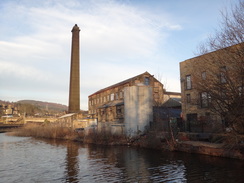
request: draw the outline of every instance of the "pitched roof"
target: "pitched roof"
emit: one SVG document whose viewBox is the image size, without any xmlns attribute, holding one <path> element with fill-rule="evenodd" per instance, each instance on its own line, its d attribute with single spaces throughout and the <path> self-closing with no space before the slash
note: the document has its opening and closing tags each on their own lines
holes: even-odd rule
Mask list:
<svg viewBox="0 0 244 183">
<path fill-rule="evenodd" d="M 170 98 L 161 105 L 164 107 L 180 107 L 181 105 L 181 98 Z"/>
<path fill-rule="evenodd" d="M 89 97 L 94 95 L 97 94 L 98 94 L 109 89 L 123 85 L 130 82 L 132 80 L 138 77 L 139 76 L 146 74 L 151 75 L 149 76 L 154 76 L 152 75 L 146 71 L 146 72 L 143 73 L 133 77 L 120 82 L 115 84 L 102 89 L 97 91 L 98 92 L 92 93 L 94 94 L 89 95 Z"/>
<path fill-rule="evenodd" d="M 175 92 L 165 91 L 164 94 L 169 95 L 181 95 L 181 93 L 179 92 Z"/>
</svg>

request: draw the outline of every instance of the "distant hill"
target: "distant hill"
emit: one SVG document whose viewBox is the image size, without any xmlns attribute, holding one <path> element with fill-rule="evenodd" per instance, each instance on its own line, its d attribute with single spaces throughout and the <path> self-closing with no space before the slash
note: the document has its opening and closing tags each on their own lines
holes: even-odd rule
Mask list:
<svg viewBox="0 0 244 183">
<path fill-rule="evenodd" d="M 43 110 L 54 111 L 60 112 L 63 111 L 67 111 L 68 109 L 69 108 L 65 105 L 60 104 L 56 103 L 46 102 L 41 101 L 29 100 L 21 100 L 16 103 L 25 104 L 30 104 L 35 106 Z"/>
</svg>

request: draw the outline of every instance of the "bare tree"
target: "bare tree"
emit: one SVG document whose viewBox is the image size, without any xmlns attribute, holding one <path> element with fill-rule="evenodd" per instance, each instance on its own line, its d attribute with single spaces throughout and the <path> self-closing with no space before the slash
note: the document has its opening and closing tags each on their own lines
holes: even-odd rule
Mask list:
<svg viewBox="0 0 244 183">
<path fill-rule="evenodd" d="M 232 7 L 231 11 L 226 10 L 222 12 L 222 21 L 220 27 L 212 37 L 211 35 L 207 41 L 200 45 L 199 49 L 199 53 L 201 61 L 195 63 L 194 66 L 195 73 L 194 78 L 195 87 L 199 93 L 199 100 L 198 104 L 209 109 L 213 113 L 221 117 L 226 123 L 230 127 L 237 133 L 244 133 L 244 1 L 240 0 L 236 6 Z"/>
</svg>

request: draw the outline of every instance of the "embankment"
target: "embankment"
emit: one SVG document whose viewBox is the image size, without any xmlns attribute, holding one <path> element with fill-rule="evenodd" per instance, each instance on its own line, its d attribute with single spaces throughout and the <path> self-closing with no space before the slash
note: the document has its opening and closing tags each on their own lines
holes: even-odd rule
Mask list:
<svg viewBox="0 0 244 183">
<path fill-rule="evenodd" d="M 235 158 L 244 160 L 244 146 L 228 146 L 223 143 L 214 143 L 199 141 L 195 141 L 187 139 L 179 140 L 169 138 L 165 135 L 157 134 L 151 132 L 131 138 L 127 137 L 124 135 L 114 135 L 110 133 L 99 133 L 95 131 L 86 131 L 82 130 L 78 131 L 75 131 L 70 128 L 65 127 L 60 125 L 52 125 L 48 124 L 36 125 L 32 124 L 30 125 L 26 125 L 22 128 L 14 129 L 12 132 L 8 133 L 9 135 L 22 136 L 26 136 L 40 138 L 45 138 L 60 139 L 77 141 L 82 143 L 86 143 L 106 145 L 121 145 L 134 146 L 146 148 L 158 149 L 174 151 L 181 151 L 189 153 L 195 153 L 222 157 Z"/>
</svg>

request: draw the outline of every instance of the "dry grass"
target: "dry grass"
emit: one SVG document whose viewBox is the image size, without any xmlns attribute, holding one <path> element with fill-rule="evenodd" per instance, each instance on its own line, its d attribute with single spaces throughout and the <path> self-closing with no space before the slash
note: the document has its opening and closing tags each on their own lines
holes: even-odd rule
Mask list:
<svg viewBox="0 0 244 183">
<path fill-rule="evenodd" d="M 123 145 L 127 144 L 127 140 L 128 141 L 125 135 L 119 135 L 113 134 L 110 132 L 102 132 L 92 131 L 94 132 L 90 132 L 84 136 L 84 142 L 87 143 L 101 144 L 106 145 Z"/>
<path fill-rule="evenodd" d="M 110 132 L 98 132 L 97 130 L 85 131 L 84 130 L 77 132 L 67 127 L 60 125 L 62 124 L 56 124 L 48 123 L 43 125 L 35 124 L 28 124 L 21 128 L 16 129 L 13 131 L 8 133 L 8 135 L 30 137 L 41 138 L 58 139 L 73 140 L 85 143 L 95 144 L 110 145 L 128 145 L 149 148 L 155 148 L 160 149 L 166 143 L 162 143 L 160 139 L 156 137 L 155 133 L 150 133 L 138 136 L 131 138 L 125 136 L 127 135 L 120 134 L 117 135 Z"/>
<path fill-rule="evenodd" d="M 54 124 L 47 124 L 43 125 L 33 124 L 28 124 L 21 128 L 19 128 L 9 133 L 9 135 L 18 136 L 35 137 L 40 138 L 44 138 L 63 139 L 73 139 L 79 136 L 78 134 L 74 132 L 71 128 L 64 127 L 60 125 Z"/>
<path fill-rule="evenodd" d="M 106 133 L 100 133 L 96 131 L 91 131 L 87 133 L 84 132 L 86 131 L 82 131 L 76 132 L 77 131 L 70 129 L 72 128 L 65 127 L 60 124 L 52 124 L 48 123 L 50 124 L 44 124 L 40 125 L 36 124 L 28 124 L 21 128 L 16 129 L 13 131 L 8 133 L 8 135 L 16 136 L 33 137 L 40 138 L 61 139 L 70 140 L 74 140 L 86 143 L 102 144 L 107 145 L 118 145 L 127 144 L 127 140 L 125 136 L 126 135 L 114 135 L 108 132 Z"/>
</svg>

